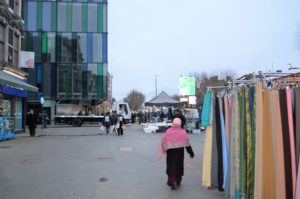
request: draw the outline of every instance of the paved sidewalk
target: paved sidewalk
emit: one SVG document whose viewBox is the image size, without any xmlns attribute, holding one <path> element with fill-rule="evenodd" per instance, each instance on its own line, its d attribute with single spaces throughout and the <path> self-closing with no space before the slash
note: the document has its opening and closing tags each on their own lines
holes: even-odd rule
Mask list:
<svg viewBox="0 0 300 199">
<path fill-rule="evenodd" d="M 178 190 L 172 191 L 166 186 L 165 159 L 157 161 L 157 147 L 162 133 L 146 134 L 141 131 L 140 125 L 127 125 L 124 136 L 118 136 L 114 134 L 108 135 L 103 134 L 97 126 L 85 127 L 72 127 L 37 129 L 38 137 L 29 137 L 28 132 L 24 134 L 18 134 L 14 140 L 0 142 L 0 199 L 21 199 L 25 198 L 32 199 L 99 199 L 151 199 L 155 198 L 160 199 L 195 199 L 199 198 L 208 199 L 219 199 L 224 198 L 224 194 L 214 190 L 208 190 L 201 185 L 202 157 L 204 134 L 189 134 L 190 140 L 196 155 L 194 159 L 190 159 L 186 153 L 185 160 L 185 173 L 182 186 Z"/>
</svg>

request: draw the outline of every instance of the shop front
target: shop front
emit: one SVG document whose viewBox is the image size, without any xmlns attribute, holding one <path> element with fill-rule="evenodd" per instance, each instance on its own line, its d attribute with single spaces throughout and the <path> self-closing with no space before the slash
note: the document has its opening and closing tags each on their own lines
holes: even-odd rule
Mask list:
<svg viewBox="0 0 300 199">
<path fill-rule="evenodd" d="M 9 74 L 3 71 L 0 71 L 0 140 L 10 139 L 14 137 L 16 132 L 25 132 L 26 106 L 27 92 L 29 91 L 38 92 L 38 88 L 35 87 L 25 82 L 27 80 L 21 76 L 17 74 L 9 73 Z"/>
</svg>

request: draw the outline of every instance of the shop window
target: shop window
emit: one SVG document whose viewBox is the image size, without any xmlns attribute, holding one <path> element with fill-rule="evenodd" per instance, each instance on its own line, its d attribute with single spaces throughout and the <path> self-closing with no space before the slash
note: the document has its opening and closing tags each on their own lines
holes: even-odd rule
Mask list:
<svg viewBox="0 0 300 199">
<path fill-rule="evenodd" d="M 73 81 L 73 94 L 81 95 L 82 91 L 82 65 L 78 64 L 74 64 L 73 67 L 73 79 L 72 77 Z"/>
<path fill-rule="evenodd" d="M 3 26 L 0 22 L 0 61 L 4 61 L 4 33 L 5 29 L 4 24 Z"/>
<path fill-rule="evenodd" d="M 97 90 L 97 64 L 88 64 L 88 92 L 89 96 L 91 95 L 95 95 Z"/>
</svg>

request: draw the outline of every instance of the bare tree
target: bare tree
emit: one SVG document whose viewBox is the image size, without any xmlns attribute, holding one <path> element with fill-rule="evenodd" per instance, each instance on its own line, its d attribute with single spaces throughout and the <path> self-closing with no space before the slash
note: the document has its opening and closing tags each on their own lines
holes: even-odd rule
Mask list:
<svg viewBox="0 0 300 199">
<path fill-rule="evenodd" d="M 195 85 L 196 83 L 196 92 L 197 102 L 197 106 L 201 106 L 203 103 L 204 94 L 207 89 L 208 86 L 221 86 L 225 85 L 236 77 L 236 73 L 234 71 L 230 70 L 225 70 L 227 71 L 222 71 L 218 73 L 220 74 L 214 74 L 209 75 L 205 72 L 199 73 L 194 73 L 193 76 L 194 76 L 196 80 Z"/>
<path fill-rule="evenodd" d="M 172 98 L 178 101 L 180 101 L 180 96 L 176 94 L 175 94 L 171 96 Z"/>
<path fill-rule="evenodd" d="M 145 95 L 138 91 L 134 90 L 132 90 L 123 101 L 128 103 L 131 109 L 137 111 L 142 105 L 145 101 Z"/>
</svg>

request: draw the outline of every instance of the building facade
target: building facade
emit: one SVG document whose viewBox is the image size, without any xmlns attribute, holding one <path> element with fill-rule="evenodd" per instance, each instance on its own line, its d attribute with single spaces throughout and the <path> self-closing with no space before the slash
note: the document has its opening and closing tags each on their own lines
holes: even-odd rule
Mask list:
<svg viewBox="0 0 300 199">
<path fill-rule="evenodd" d="M 8 138 L 14 133 L 18 131 L 24 131 L 25 127 L 26 109 L 26 102 L 28 91 L 38 92 L 37 88 L 26 83 L 28 74 L 19 68 L 19 58 L 21 51 L 21 44 L 24 28 L 24 22 L 21 17 L 22 0 L 1 0 L 0 3 L 0 140 Z"/>
<path fill-rule="evenodd" d="M 24 42 L 22 44 L 22 49 L 35 52 L 35 65 L 34 69 L 27 69 L 29 76 L 29 83 L 39 88 L 40 93 L 30 93 L 28 100 L 29 107 L 39 110 L 41 105 L 39 98 L 44 95 L 45 101 L 43 108 L 48 115 L 50 115 L 52 120 L 55 113 L 55 105 L 62 100 L 72 103 L 82 103 L 99 104 L 107 98 L 107 76 L 108 72 L 107 65 L 107 0 L 59 0 L 55 1 L 51 0 L 24 0 L 23 11 L 25 26 Z"/>
</svg>

